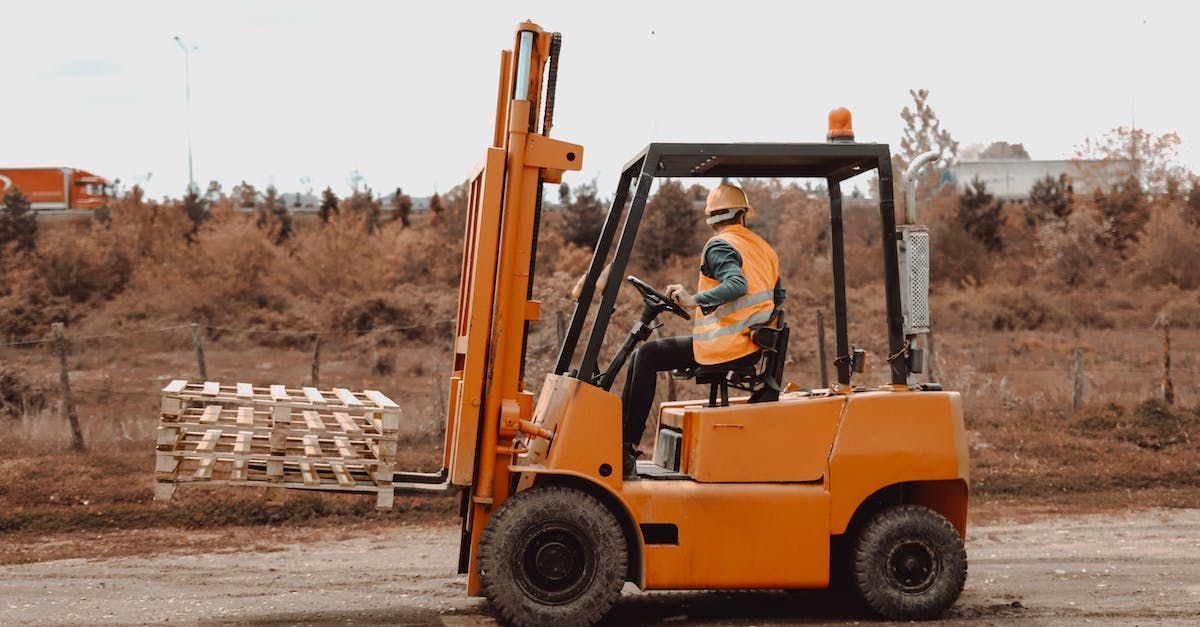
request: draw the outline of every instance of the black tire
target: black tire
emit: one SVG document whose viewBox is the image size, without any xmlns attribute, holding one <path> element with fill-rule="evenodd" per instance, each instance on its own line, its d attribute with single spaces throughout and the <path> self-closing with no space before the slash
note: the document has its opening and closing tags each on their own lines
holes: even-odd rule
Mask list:
<svg viewBox="0 0 1200 627">
<path fill-rule="evenodd" d="M 957 600 L 964 586 L 967 574 L 967 556 L 962 540 L 957 531 L 944 517 L 927 507 L 915 505 L 899 505 L 880 511 L 863 528 L 852 552 L 852 567 L 856 592 L 866 607 L 884 617 L 893 620 L 920 620 L 937 618 Z"/>
<path fill-rule="evenodd" d="M 549 487 L 531 489 L 518 493 L 503 504 L 488 521 L 481 537 L 478 555 L 481 580 L 485 594 L 508 623 L 524 626 L 576 626 L 593 625 L 607 613 L 620 595 L 626 577 L 627 561 L 625 538 L 617 519 L 602 503 L 588 494 L 570 488 Z"/>
</svg>

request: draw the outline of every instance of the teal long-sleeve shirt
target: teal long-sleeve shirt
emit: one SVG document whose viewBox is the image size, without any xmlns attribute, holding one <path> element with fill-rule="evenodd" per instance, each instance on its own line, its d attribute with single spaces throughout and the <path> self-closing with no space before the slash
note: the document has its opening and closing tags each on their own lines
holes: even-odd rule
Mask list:
<svg viewBox="0 0 1200 627">
<path fill-rule="evenodd" d="M 706 276 L 720 282 L 718 285 L 708 290 L 695 294 L 694 298 L 705 314 L 709 313 L 719 305 L 736 299 L 746 294 L 748 287 L 742 268 L 743 259 L 732 245 L 722 240 L 716 239 L 706 245 L 702 254 L 703 262 L 700 271 Z M 786 292 L 778 279 L 774 289 L 774 303 L 776 308 L 783 304 Z"/>
</svg>

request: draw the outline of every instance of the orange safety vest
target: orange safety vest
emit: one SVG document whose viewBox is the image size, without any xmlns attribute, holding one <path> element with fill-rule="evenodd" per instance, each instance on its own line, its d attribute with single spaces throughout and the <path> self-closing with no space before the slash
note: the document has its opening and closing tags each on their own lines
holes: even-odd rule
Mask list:
<svg viewBox="0 0 1200 627">
<path fill-rule="evenodd" d="M 720 240 L 732 245 L 742 258 L 742 271 L 747 281 L 747 293 L 740 298 L 720 305 L 707 315 L 698 307 L 694 315 L 693 338 L 694 356 L 698 364 L 709 365 L 731 361 L 758 351 L 759 347 L 752 341 L 750 327 L 768 321 L 774 309 L 774 290 L 779 278 L 778 259 L 774 250 L 765 240 L 742 225 L 734 225 L 713 236 L 708 242 Z M 706 291 L 718 285 L 720 281 L 706 276 L 701 271 L 696 292 Z"/>
</svg>

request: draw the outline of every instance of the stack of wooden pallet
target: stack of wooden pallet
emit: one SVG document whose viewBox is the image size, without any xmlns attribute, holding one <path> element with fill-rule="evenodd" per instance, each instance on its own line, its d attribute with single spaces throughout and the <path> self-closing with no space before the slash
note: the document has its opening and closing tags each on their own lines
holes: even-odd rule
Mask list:
<svg viewBox="0 0 1200 627">
<path fill-rule="evenodd" d="M 326 391 L 310 387 L 295 389 L 279 385 L 258 387 L 245 383 L 225 386 L 217 382 L 192 383 L 176 379 L 162 390 L 161 420 L 158 428 L 155 500 L 170 500 L 179 483 L 202 483 L 367 493 L 375 494 L 377 509 L 391 509 L 394 499 L 392 483 L 400 415 L 399 405 L 378 391 L 352 392 L 341 387 Z"/>
</svg>

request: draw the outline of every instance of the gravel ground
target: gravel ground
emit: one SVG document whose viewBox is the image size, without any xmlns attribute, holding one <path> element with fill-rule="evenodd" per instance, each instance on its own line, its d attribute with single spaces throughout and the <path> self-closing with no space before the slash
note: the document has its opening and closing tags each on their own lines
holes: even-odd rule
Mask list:
<svg viewBox="0 0 1200 627">
<path fill-rule="evenodd" d="M 365 530 L 352 537 L 303 543 L 262 537 L 220 550 L 199 553 L 171 550 L 151 555 L 88 559 L 66 559 L 0 567 L 0 624 L 176 623 L 481 625 L 494 623 L 485 601 L 464 596 L 464 578 L 453 574 L 458 539 L 456 526 L 399 527 Z M 968 541 L 970 572 L 966 590 L 947 618 L 947 624 L 994 623 L 1195 624 L 1200 616 L 1200 510 L 1152 510 L 1120 515 L 1067 516 L 972 527 Z M 631 587 L 609 618 L 610 624 L 771 625 L 806 623 L 853 623 L 869 619 L 822 593 L 752 592 L 687 592 L 642 594 Z"/>
</svg>

